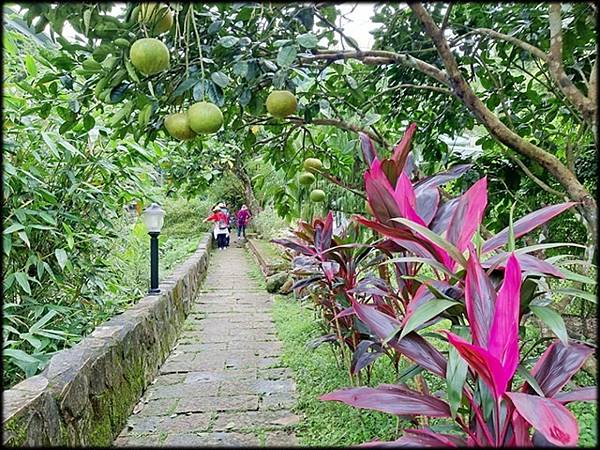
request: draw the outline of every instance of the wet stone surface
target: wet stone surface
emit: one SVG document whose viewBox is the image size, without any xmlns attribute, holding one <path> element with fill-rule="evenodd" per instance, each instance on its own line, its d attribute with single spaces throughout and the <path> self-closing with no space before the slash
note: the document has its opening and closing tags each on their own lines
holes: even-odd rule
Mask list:
<svg viewBox="0 0 600 450">
<path fill-rule="evenodd" d="M 244 249 L 231 247 L 212 256 L 207 278 L 181 330 L 178 342 L 161 368 L 157 377 L 145 392 L 123 430 L 114 442 L 114 446 L 175 446 L 298 446 L 293 429 L 301 419 L 291 411 L 295 401 L 295 387 L 291 371 L 280 362 L 282 347 L 277 337 L 270 311 L 272 300 L 248 274 L 249 266 Z"/>
</svg>

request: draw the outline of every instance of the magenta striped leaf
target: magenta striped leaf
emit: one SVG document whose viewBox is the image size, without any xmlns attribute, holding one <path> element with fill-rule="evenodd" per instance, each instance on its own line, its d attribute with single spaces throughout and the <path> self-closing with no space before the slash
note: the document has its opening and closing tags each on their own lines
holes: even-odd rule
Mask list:
<svg viewBox="0 0 600 450">
<path fill-rule="evenodd" d="M 573 343 L 567 346 L 557 340 L 548 347 L 537 362 L 531 371 L 538 384 L 547 397 L 554 397 L 560 390 L 581 367 L 587 358 L 594 353 L 594 349 L 587 345 L 580 343 Z M 522 387 L 523 392 L 533 393 L 534 389 L 526 383 Z"/>
<path fill-rule="evenodd" d="M 465 281 L 465 304 L 473 339 L 473 343 L 487 349 L 489 331 L 491 328 L 496 300 L 496 293 L 490 279 L 480 265 L 474 248 L 471 245 Z"/>
<path fill-rule="evenodd" d="M 487 205 L 487 178 L 483 177 L 471 186 L 460 198 L 453 215 L 449 223 L 446 238 L 462 252 L 466 249 L 471 240 L 481 223 L 485 209 Z"/>
<path fill-rule="evenodd" d="M 529 254 L 521 253 L 514 253 L 519 262 L 521 269 L 525 272 L 533 272 L 546 274 L 554 276 L 558 278 L 564 278 L 563 273 L 554 265 Z M 492 257 L 481 263 L 482 268 L 489 269 L 490 267 L 499 268 L 504 268 L 510 253 L 506 252 L 503 252 Z"/>
<path fill-rule="evenodd" d="M 472 370 L 478 374 L 483 381 L 491 390 L 495 398 L 498 399 L 505 393 L 509 379 L 506 372 L 498 359 L 484 348 L 471 344 L 462 338 L 448 331 L 445 331 L 449 341 L 472 369 Z"/>
<path fill-rule="evenodd" d="M 416 197 L 411 183 L 406 174 L 402 173 L 397 180 L 396 187 L 394 193 L 394 197 L 403 217 L 413 221 L 421 225 L 426 226 L 425 222 L 421 218 L 416 212 Z"/>
<path fill-rule="evenodd" d="M 361 144 L 361 146 L 365 163 L 370 166 L 372 164 L 373 160 L 377 159 L 377 153 L 373 142 L 369 136 L 362 132 L 359 132 L 359 137 Z"/>
<path fill-rule="evenodd" d="M 597 401 L 597 386 L 591 386 L 587 387 L 578 389 L 568 392 L 562 392 L 558 394 L 553 398 L 563 404 L 566 404 L 575 401 Z"/>
<path fill-rule="evenodd" d="M 511 379 L 515 372 L 519 361 L 519 348 L 518 344 L 519 338 L 519 315 L 520 301 L 521 271 L 517 259 L 513 253 L 509 258 L 507 264 L 503 283 L 498 293 L 496 301 L 493 322 L 489 333 L 487 350 L 501 362 L 503 372 L 503 376 L 507 381 Z"/>
<path fill-rule="evenodd" d="M 557 401 L 551 398 L 543 397 L 521 393 L 509 392 L 505 394 L 512 402 L 518 414 L 522 417 L 548 440 L 551 444 L 562 446 L 574 446 L 577 444 L 579 432 L 577 422 L 575 418 L 571 412 Z"/>
<path fill-rule="evenodd" d="M 379 411 L 395 415 L 410 416 L 449 417 L 450 413 L 449 407 L 447 403 L 435 397 L 423 394 L 400 385 L 384 385 L 376 388 L 364 387 L 340 389 L 321 396 L 319 400 L 332 401 L 339 401 L 355 407 Z"/>
<path fill-rule="evenodd" d="M 391 159 L 396 162 L 398 167 L 403 170 L 407 158 L 411 148 L 411 142 L 417 127 L 416 123 L 411 123 L 406 130 L 400 142 L 395 146 L 393 154 Z"/>
<path fill-rule="evenodd" d="M 514 223 L 513 227 L 515 239 L 542 225 L 557 215 L 577 204 L 576 202 L 567 202 L 546 207 L 533 212 L 523 217 Z M 508 240 L 509 231 L 507 227 L 484 243 L 482 249 L 482 253 L 486 253 L 496 249 L 506 244 Z"/>
</svg>

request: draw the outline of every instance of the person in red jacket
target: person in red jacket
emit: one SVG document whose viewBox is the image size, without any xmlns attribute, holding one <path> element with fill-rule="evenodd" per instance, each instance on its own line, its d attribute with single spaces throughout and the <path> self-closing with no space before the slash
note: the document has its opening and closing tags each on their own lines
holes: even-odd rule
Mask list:
<svg viewBox="0 0 600 450">
<path fill-rule="evenodd" d="M 229 237 L 228 222 L 228 218 L 225 213 L 222 212 L 218 205 L 213 209 L 213 213 L 202 221 L 204 223 L 209 221 L 214 222 L 213 235 L 217 242 L 217 246 L 220 250 L 224 250 L 226 246 L 228 235 Z"/>
</svg>

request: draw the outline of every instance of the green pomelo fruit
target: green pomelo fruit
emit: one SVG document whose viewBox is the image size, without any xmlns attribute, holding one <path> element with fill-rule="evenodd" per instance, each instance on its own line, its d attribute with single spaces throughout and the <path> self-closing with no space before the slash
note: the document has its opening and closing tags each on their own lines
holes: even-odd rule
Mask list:
<svg viewBox="0 0 600 450">
<path fill-rule="evenodd" d="M 187 112 L 190 128 L 197 133 L 205 133 L 210 134 L 219 131 L 223 124 L 223 115 L 220 109 L 215 104 L 207 102 L 198 102 L 191 106 Z"/>
<path fill-rule="evenodd" d="M 309 196 L 311 201 L 316 203 L 324 201 L 326 196 L 324 191 L 319 189 L 315 189 L 313 190 L 312 190 Z"/>
<path fill-rule="evenodd" d="M 155 34 L 160 34 L 169 30 L 172 26 L 174 22 L 173 15 L 170 9 L 166 6 L 155 3 L 141 3 L 138 15 L 138 22 L 143 23 L 148 23 L 153 24 L 152 33 Z"/>
<path fill-rule="evenodd" d="M 194 138 L 196 135 L 189 125 L 189 121 L 186 113 L 174 113 L 176 114 L 171 114 L 165 117 L 164 125 L 170 135 L 177 139 L 182 140 L 188 140 Z"/>
<path fill-rule="evenodd" d="M 170 57 L 168 49 L 162 42 L 154 38 L 143 38 L 134 42 L 130 49 L 130 58 L 131 62 L 135 68 L 145 75 L 150 75 L 158 73 L 169 68 L 169 61 Z"/>
<path fill-rule="evenodd" d="M 322 167 L 323 165 L 320 159 L 316 158 L 308 158 L 304 160 L 303 166 L 305 170 L 310 172 L 319 171 Z"/>
<path fill-rule="evenodd" d="M 315 181 L 315 177 L 312 173 L 308 172 L 304 172 L 299 175 L 299 181 L 301 185 L 307 186 L 311 184 Z"/>
<path fill-rule="evenodd" d="M 277 118 L 283 118 L 295 112 L 297 107 L 297 101 L 295 96 L 290 91 L 282 90 L 275 90 L 268 95 L 266 102 L 266 107 L 268 112 L 273 116 Z"/>
</svg>

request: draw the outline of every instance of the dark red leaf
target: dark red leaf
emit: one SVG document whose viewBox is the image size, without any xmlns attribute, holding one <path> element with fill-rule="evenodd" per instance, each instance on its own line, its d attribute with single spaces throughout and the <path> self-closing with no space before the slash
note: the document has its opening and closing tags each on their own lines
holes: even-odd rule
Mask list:
<svg viewBox="0 0 600 450">
<path fill-rule="evenodd" d="M 454 166 L 447 171 L 422 179 L 415 183 L 414 187 L 416 191 L 423 189 L 427 189 L 440 186 L 459 177 L 472 167 L 472 164 L 463 164 Z"/>
<path fill-rule="evenodd" d="M 578 389 L 568 392 L 561 392 L 553 397 L 562 404 L 566 404 L 575 401 L 597 401 L 597 386 L 591 386 L 587 387 Z"/>
<path fill-rule="evenodd" d="M 377 155 L 374 144 L 370 137 L 363 132 L 359 132 L 359 136 L 361 144 L 364 160 L 369 167 L 372 164 L 373 160 L 377 158 Z"/>
<path fill-rule="evenodd" d="M 521 269 L 525 272 L 532 272 L 548 274 L 560 278 L 564 278 L 564 276 L 557 267 L 532 255 L 520 253 L 514 253 L 519 262 Z M 492 266 L 496 268 L 504 268 L 510 253 L 506 252 L 503 252 L 492 257 L 481 263 L 482 268 L 488 269 Z"/>
<path fill-rule="evenodd" d="M 560 390 L 582 366 L 585 361 L 594 351 L 593 347 L 580 343 L 573 343 L 567 346 L 557 340 L 548 347 L 532 369 L 531 373 L 535 378 L 543 392 L 548 397 L 554 397 Z M 522 388 L 523 392 L 531 393 L 535 392 L 529 384 L 525 383 Z"/>
<path fill-rule="evenodd" d="M 568 202 L 554 205 L 537 210 L 525 216 L 514 223 L 513 227 L 515 239 L 542 225 L 557 215 L 577 204 L 576 202 Z M 495 235 L 484 243 L 482 249 L 482 253 L 486 253 L 491 251 L 504 245 L 508 242 L 508 236 L 509 232 L 508 227 Z"/>
<path fill-rule="evenodd" d="M 397 351 L 433 373 L 445 378 L 446 366 L 446 361 L 443 355 L 422 337 L 413 332 L 405 336 L 399 341 L 395 338 L 390 340 L 388 344 Z M 381 312 L 372 306 L 366 305 L 353 301 L 353 307 L 357 316 L 375 335 L 381 339 L 386 339 L 400 327 L 401 323 L 395 318 Z"/>
<path fill-rule="evenodd" d="M 433 396 L 425 395 L 397 384 L 394 388 L 388 386 L 375 388 L 365 387 L 340 389 L 321 396 L 320 399 L 327 401 L 339 401 L 355 407 L 366 409 L 375 410 L 395 415 L 399 415 L 439 417 L 450 417 L 450 411 L 447 403 Z"/>
<path fill-rule="evenodd" d="M 401 172 L 404 168 L 406 160 L 410 151 L 412 139 L 417 127 L 416 123 L 411 123 L 406 130 L 400 142 L 395 146 L 394 151 L 392 156 L 392 160 L 396 162 Z"/>
<path fill-rule="evenodd" d="M 437 188 L 431 188 L 429 189 L 425 189 L 415 190 L 416 200 L 416 212 L 421 218 L 426 225 L 429 225 L 433 219 L 437 211 L 440 198 L 439 192 Z"/>
</svg>

